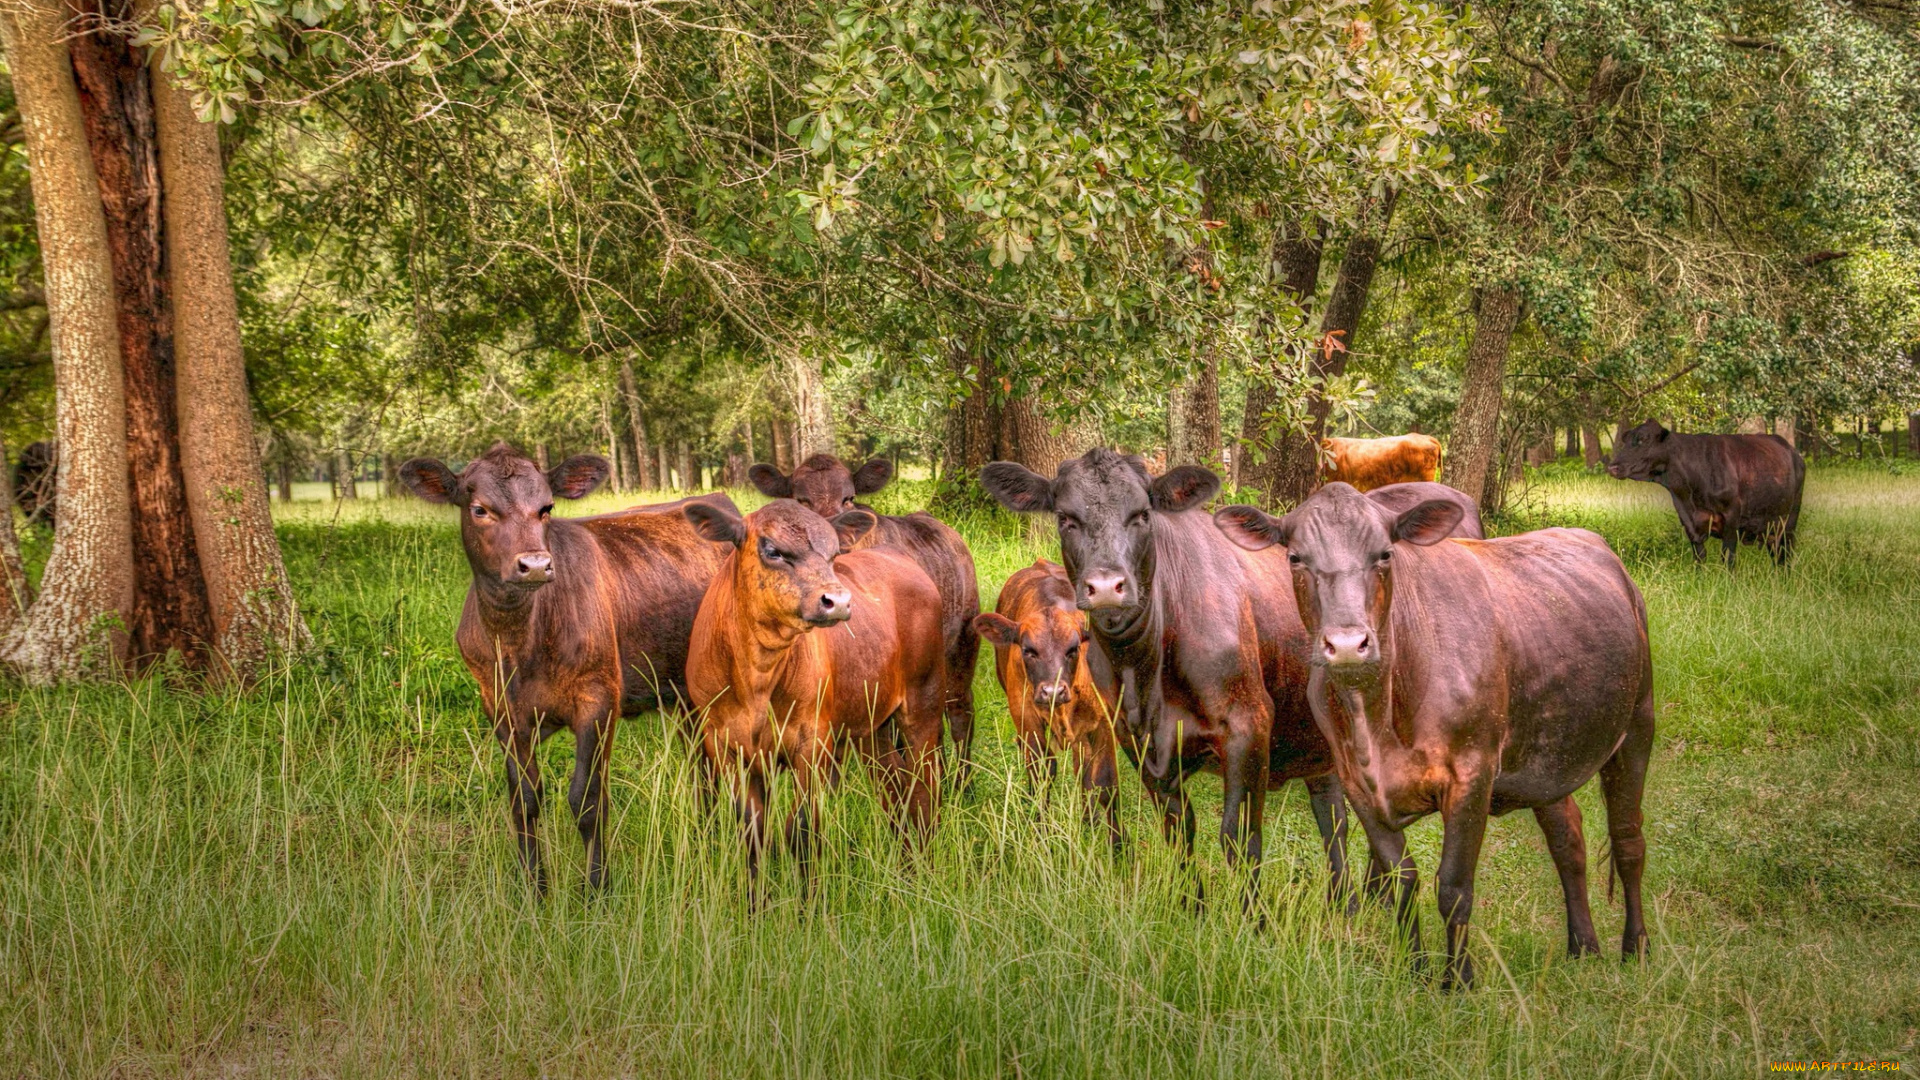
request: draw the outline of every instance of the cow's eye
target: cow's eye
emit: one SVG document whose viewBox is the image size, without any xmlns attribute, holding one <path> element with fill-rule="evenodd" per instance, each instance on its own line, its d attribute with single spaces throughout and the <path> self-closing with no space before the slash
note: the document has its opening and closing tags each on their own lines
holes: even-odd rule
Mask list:
<svg viewBox="0 0 1920 1080">
<path fill-rule="evenodd" d="M 1034 659 L 1038 657 L 1037 650 L 1031 647 L 1023 647 L 1023 656 L 1029 659 Z"/>
<path fill-rule="evenodd" d="M 1392 552 L 1389 548 L 1380 552 L 1376 557 L 1376 561 L 1383 566 L 1391 562 Z"/>
<path fill-rule="evenodd" d="M 554 507 L 550 504 L 540 508 L 538 515 L 541 520 L 544 521 L 549 519 Z"/>
<path fill-rule="evenodd" d="M 1080 527 L 1080 523 L 1072 517 L 1067 515 L 1060 515 L 1057 520 L 1059 530 L 1063 533 L 1075 530 Z"/>
<path fill-rule="evenodd" d="M 1297 553 L 1289 552 L 1287 557 L 1289 564 L 1296 567 L 1302 565 L 1302 559 Z"/>
<path fill-rule="evenodd" d="M 843 498 L 842 507 L 845 508 L 852 508 L 854 505 L 854 501 L 852 497 Z"/>
<path fill-rule="evenodd" d="M 1127 523 L 1129 528 L 1140 527 L 1146 525 L 1149 519 L 1149 515 L 1148 511 L 1143 510 L 1135 513 L 1129 518 Z"/>
<path fill-rule="evenodd" d="M 474 504 L 470 507 L 472 516 L 476 519 L 484 519 L 488 516 L 485 507 L 479 504 Z"/>
<path fill-rule="evenodd" d="M 783 552 L 764 539 L 760 545 L 760 553 L 762 558 L 769 562 L 781 562 L 784 558 Z"/>
</svg>

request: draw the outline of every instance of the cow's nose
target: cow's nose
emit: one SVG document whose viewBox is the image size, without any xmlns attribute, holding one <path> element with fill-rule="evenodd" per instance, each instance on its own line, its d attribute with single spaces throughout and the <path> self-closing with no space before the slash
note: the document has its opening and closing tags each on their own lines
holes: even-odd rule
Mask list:
<svg viewBox="0 0 1920 1080">
<path fill-rule="evenodd" d="M 1125 574 L 1113 571 L 1089 573 L 1084 580 L 1084 594 L 1079 605 L 1082 609 L 1089 610 L 1106 607 L 1124 606 L 1130 602 Z"/>
<path fill-rule="evenodd" d="M 810 621 L 820 625 L 828 625 L 849 620 L 851 613 L 851 594 L 846 588 L 836 588 L 822 591 L 819 596 L 814 617 Z"/>
<path fill-rule="evenodd" d="M 1071 688 L 1061 681 L 1037 685 L 1034 689 L 1034 704 L 1044 707 L 1056 707 L 1067 703 L 1071 695 Z"/>
<path fill-rule="evenodd" d="M 552 557 L 548 551 L 536 551 L 519 554 L 515 559 L 513 579 L 517 583 L 534 584 L 544 583 L 551 580 Z"/>
<path fill-rule="evenodd" d="M 1328 629 L 1323 635 L 1323 651 L 1327 662 L 1331 665 L 1344 665 L 1365 663 L 1374 659 L 1375 655 L 1370 633 L 1364 628 Z"/>
</svg>

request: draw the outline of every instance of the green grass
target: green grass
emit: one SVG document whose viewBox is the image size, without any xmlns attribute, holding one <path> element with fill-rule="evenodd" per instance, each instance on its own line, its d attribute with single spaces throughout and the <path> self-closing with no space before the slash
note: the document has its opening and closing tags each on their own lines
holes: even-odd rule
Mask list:
<svg viewBox="0 0 1920 1080">
<path fill-rule="evenodd" d="M 1920 477 L 1825 467 L 1811 477 L 1798 564 L 1783 574 L 1745 555 L 1738 576 L 1694 567 L 1661 491 L 1575 474 L 1542 477 L 1503 528 L 1575 522 L 1608 535 L 1646 591 L 1652 615 L 1662 728 L 1649 786 L 1651 958 L 1565 961 L 1558 884 L 1529 814 L 1496 821 L 1483 856 L 1475 924 L 1481 987 L 1449 996 L 1406 974 L 1381 915 L 1344 920 L 1325 911 L 1316 841 L 1298 784 L 1270 800 L 1262 929 L 1229 900 L 1189 913 L 1135 783 L 1123 787 L 1130 853 L 1117 864 L 1080 827 L 1065 787 L 1037 822 L 1021 788 L 1006 715 L 988 663 L 979 670 L 984 769 L 968 799 L 949 804 L 930 851 L 905 864 L 860 775 L 832 796 L 817 892 L 804 899 L 784 859 L 772 866 L 768 907 L 749 915 L 735 836 L 696 815 L 682 747 L 657 716 L 624 722 L 615 759 L 610 892 L 584 897 L 579 844 L 561 798 L 571 748 L 562 736 L 543 750 L 550 808 L 542 823 L 557 888 L 543 904 L 527 896 L 506 835 L 500 759 L 450 639 L 467 576 L 449 512 L 408 503 L 296 504 L 281 533 L 320 650 L 246 695 L 204 691 L 166 671 L 131 685 L 0 694 L 0 1077 L 100 1076 L 1069 1076 L 1743 1076 L 1778 1058 L 1920 1060 Z M 959 523 L 974 544 L 985 592 L 1053 545 L 1024 522 L 985 514 Z M 1585 791 L 1601 936 L 1618 940 L 1620 909 L 1605 902 L 1602 810 Z M 1236 895 L 1218 848 L 1203 840 L 1201 867 L 1216 898 Z M 1438 825 L 1411 831 L 1425 882 L 1436 864 Z M 1218 782 L 1201 780 L 1203 838 L 1217 820 Z M 886 495 L 882 509 L 905 509 L 925 488 Z M 1435 947 L 1430 887 L 1420 902 Z"/>
</svg>

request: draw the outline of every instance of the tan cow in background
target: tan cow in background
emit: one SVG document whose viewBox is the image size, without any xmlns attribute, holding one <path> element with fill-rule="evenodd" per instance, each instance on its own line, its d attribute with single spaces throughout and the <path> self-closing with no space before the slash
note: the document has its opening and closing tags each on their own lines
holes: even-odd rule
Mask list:
<svg viewBox="0 0 1920 1080">
<path fill-rule="evenodd" d="M 1437 481 L 1441 459 L 1441 447 L 1438 440 L 1429 435 L 1416 433 L 1372 439 L 1329 437 L 1322 441 L 1324 453 L 1320 475 L 1321 484 L 1343 481 L 1362 492 L 1397 483 Z"/>
</svg>

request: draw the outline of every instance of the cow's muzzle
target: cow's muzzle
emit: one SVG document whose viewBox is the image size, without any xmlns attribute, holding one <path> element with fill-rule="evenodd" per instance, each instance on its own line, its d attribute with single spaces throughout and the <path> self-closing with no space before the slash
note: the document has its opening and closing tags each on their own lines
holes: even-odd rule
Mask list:
<svg viewBox="0 0 1920 1080">
<path fill-rule="evenodd" d="M 532 588 L 552 581 L 552 555 L 545 549 L 520 553 L 515 557 L 505 578 L 507 583 Z"/>
<path fill-rule="evenodd" d="M 1378 661 L 1379 655 L 1374 635 L 1365 627 L 1350 627 L 1346 628 L 1329 628 L 1323 632 L 1320 645 L 1321 659 L 1329 668 L 1352 668 L 1370 665 Z"/>
<path fill-rule="evenodd" d="M 851 594 L 845 587 L 837 587 L 818 591 L 803 613 L 803 620 L 813 627 L 825 627 L 848 621 L 851 616 Z"/>
</svg>

